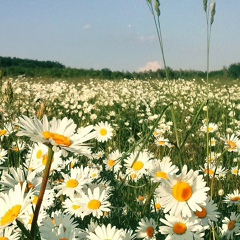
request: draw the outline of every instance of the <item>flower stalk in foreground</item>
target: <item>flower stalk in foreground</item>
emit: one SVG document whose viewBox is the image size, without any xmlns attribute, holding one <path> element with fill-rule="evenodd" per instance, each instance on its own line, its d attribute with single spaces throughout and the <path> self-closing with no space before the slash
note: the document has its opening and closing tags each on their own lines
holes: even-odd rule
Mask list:
<svg viewBox="0 0 240 240">
<path fill-rule="evenodd" d="M 36 234 L 37 224 L 38 217 L 40 210 L 44 195 L 44 194 L 48 180 L 50 172 L 51 166 L 52 161 L 54 153 L 51 147 L 49 147 L 48 150 L 48 157 L 44 173 L 41 188 L 39 194 L 38 199 L 34 213 L 31 230 L 31 236 L 34 238 Z"/>
</svg>

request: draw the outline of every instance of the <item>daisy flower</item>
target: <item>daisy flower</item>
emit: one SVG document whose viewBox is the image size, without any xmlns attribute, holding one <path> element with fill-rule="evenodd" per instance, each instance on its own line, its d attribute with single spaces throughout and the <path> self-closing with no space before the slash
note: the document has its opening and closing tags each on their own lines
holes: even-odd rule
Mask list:
<svg viewBox="0 0 240 240">
<path fill-rule="evenodd" d="M 26 164 L 27 168 L 31 171 L 35 171 L 39 173 L 43 171 L 45 168 L 47 163 L 48 157 L 48 147 L 42 143 L 35 143 L 31 149 L 30 149 L 27 157 L 28 157 Z M 62 171 L 60 170 L 64 167 L 64 163 L 61 157 L 61 152 L 55 152 L 52 160 L 51 169 L 50 168 L 51 173 L 55 170 Z"/>
<path fill-rule="evenodd" d="M 10 189 L 8 193 L 1 193 L 0 196 L 0 229 L 8 226 L 11 224 L 15 224 L 15 220 L 20 220 L 23 224 L 27 224 L 30 219 L 28 212 L 30 212 L 32 208 L 31 201 L 30 196 L 31 198 L 32 192 L 30 191 L 28 192 L 26 196 L 25 197 L 25 192 L 27 184 L 26 182 L 21 183 L 23 184 L 18 183 L 13 189 Z"/>
<path fill-rule="evenodd" d="M 7 137 L 16 130 L 14 128 L 12 124 L 13 123 L 7 123 L 6 125 L 1 128 L 0 129 L 0 136 L 1 142 L 5 136 L 6 137 Z"/>
<path fill-rule="evenodd" d="M 107 226 L 103 225 L 102 226 L 98 226 L 96 227 L 94 232 L 89 232 L 86 237 L 87 239 L 92 240 L 107 240 L 105 239 L 112 240 L 124 240 L 124 232 L 122 229 L 118 229 L 114 226 L 111 226 L 110 222 Z"/>
<path fill-rule="evenodd" d="M 107 122 L 102 122 L 101 120 L 101 122 L 94 126 L 95 131 L 96 129 L 97 134 L 96 139 L 100 142 L 105 142 L 110 139 L 112 138 L 113 134 L 113 129 L 109 123 Z"/>
<path fill-rule="evenodd" d="M 221 231 L 221 234 L 227 238 L 228 239 L 235 239 L 234 236 L 236 234 L 238 235 L 240 232 L 240 224 L 239 219 L 240 221 L 240 216 L 233 212 L 231 212 L 230 218 L 225 217 L 222 222 L 223 223 Z"/>
<path fill-rule="evenodd" d="M 151 201 L 150 208 L 151 206 L 151 212 L 158 212 L 162 210 L 162 207 L 160 203 L 160 197 L 156 195 L 154 195 L 154 197 Z"/>
<path fill-rule="evenodd" d="M 159 231 L 163 234 L 168 234 L 166 240 L 175 240 L 190 239 L 188 240 L 194 239 L 199 240 L 203 240 L 204 233 L 204 229 L 200 224 L 199 220 L 195 217 L 187 218 L 183 218 L 180 216 L 177 217 L 173 215 L 170 215 L 166 214 L 165 216 L 166 220 L 161 218 L 160 221 L 167 226 L 161 226 L 159 227 Z"/>
<path fill-rule="evenodd" d="M 56 197 L 58 197 L 61 195 L 65 195 L 73 198 L 74 194 L 80 194 L 82 193 L 82 189 L 84 185 L 91 182 L 92 181 L 90 177 L 89 176 L 89 169 L 90 168 L 81 166 L 81 167 L 72 168 L 69 175 L 64 173 L 62 173 L 63 179 L 63 181 L 58 185 L 54 187 L 55 191 L 56 189 L 58 193 L 57 193 Z"/>
<path fill-rule="evenodd" d="M 182 214 L 183 217 L 187 216 L 190 217 L 193 215 L 192 211 L 201 211 L 200 205 L 204 205 L 207 198 L 207 192 L 210 188 L 206 187 L 206 183 L 203 179 L 203 175 L 199 175 L 198 171 L 191 170 L 187 173 L 187 167 L 188 166 L 184 165 L 181 174 L 177 175 L 176 174 L 170 175 L 168 180 L 163 179 L 163 184 L 159 186 L 156 190 L 159 195 L 160 199 L 160 203 L 164 209 L 164 213 L 170 212 L 171 215 L 177 215 Z"/>
<path fill-rule="evenodd" d="M 20 239 L 21 235 L 21 233 L 18 228 L 14 227 L 16 226 L 10 226 L 12 227 L 7 227 L 3 229 L 0 229 L 0 239 L 5 240 L 16 240 Z"/>
<path fill-rule="evenodd" d="M 41 239 L 47 240 L 52 239 L 50 240 L 69 239 L 74 240 L 81 239 L 85 239 L 85 233 L 82 232 L 81 229 L 77 228 L 77 224 L 73 220 L 71 215 L 62 213 L 60 212 L 56 212 L 52 215 L 52 219 L 48 216 L 44 219 L 43 219 L 42 223 L 39 228 L 40 230 L 41 235 Z"/>
<path fill-rule="evenodd" d="M 205 124 L 201 127 L 201 131 L 205 132 L 206 134 L 206 132 L 211 133 L 216 132 L 218 129 L 218 125 L 214 123 L 209 123 L 208 126 Z"/>
<path fill-rule="evenodd" d="M 106 190 L 102 190 L 98 187 L 97 187 L 93 189 L 93 190 L 89 188 L 87 189 L 87 193 L 85 194 L 83 193 L 81 197 L 81 203 L 84 207 L 84 214 L 87 215 L 91 214 L 95 217 L 100 218 L 102 215 L 103 217 L 104 212 L 109 212 L 111 204 L 110 203 L 108 200 L 109 196 L 109 194 Z"/>
<path fill-rule="evenodd" d="M 55 152 L 61 149 L 63 156 L 67 156 L 68 151 L 72 152 L 76 152 L 80 154 L 90 156 L 91 151 L 85 142 L 96 137 L 96 133 L 93 129 L 92 125 L 82 128 L 76 134 L 76 125 L 72 119 L 64 118 L 62 120 L 54 118 L 49 122 L 46 116 L 44 114 L 42 123 L 36 116 L 32 119 L 26 116 L 20 117 L 18 125 L 20 129 L 17 134 L 17 136 L 28 136 L 32 141 L 37 142 L 41 142 L 47 145 L 52 147 Z"/>
<path fill-rule="evenodd" d="M 232 205 L 236 205 L 240 204 L 240 194 L 239 189 L 237 189 L 232 192 L 234 193 L 227 194 L 227 195 L 223 201 L 224 202 L 231 206 Z"/>
<path fill-rule="evenodd" d="M 212 199 L 211 201 L 209 196 L 208 196 L 205 207 L 200 205 L 200 206 L 202 210 L 194 212 L 195 215 L 200 219 L 201 223 L 202 226 L 206 226 L 208 227 L 213 225 L 212 222 L 217 222 L 219 217 L 220 217 L 220 213 L 216 211 L 217 209 L 217 205 Z"/>
<path fill-rule="evenodd" d="M 204 166 L 204 168 L 200 166 L 201 170 L 203 171 L 205 176 L 207 175 L 211 178 L 214 177 L 218 179 L 222 179 L 225 178 L 228 171 L 228 170 L 223 167 L 220 165 L 219 164 L 216 168 L 216 165 L 214 163 L 210 163 L 210 164 L 205 163 Z"/>
<path fill-rule="evenodd" d="M 39 191 L 41 186 L 42 180 L 42 178 L 40 177 L 36 177 L 36 172 L 33 172 L 27 171 L 23 168 L 22 167 L 16 168 L 11 167 L 10 169 L 9 167 L 9 172 L 5 172 L 2 174 L 0 184 L 4 186 L 4 187 L 2 190 L 6 191 L 13 187 L 19 183 L 22 184 L 25 180 L 27 183 L 27 185 L 25 191 L 27 192 L 31 189 L 33 189 L 35 191 Z"/>
<path fill-rule="evenodd" d="M 155 182 L 159 182 L 163 179 L 168 179 L 168 175 L 170 174 L 171 175 L 174 173 L 178 172 L 179 169 L 178 168 L 176 165 L 173 165 L 170 159 L 171 158 L 166 157 L 161 161 L 157 160 L 153 160 L 152 163 L 152 169 L 150 173 L 152 181 Z"/>
<path fill-rule="evenodd" d="M 141 238 L 146 240 L 149 239 L 155 239 L 155 236 L 157 232 L 157 225 L 154 219 L 151 218 L 149 219 L 146 217 L 142 219 L 141 220 L 138 224 L 139 225 L 136 230 L 136 236 L 137 238 Z"/>
<path fill-rule="evenodd" d="M 121 154 L 119 150 L 117 150 L 109 154 L 105 160 L 103 160 L 104 165 L 105 163 L 106 170 L 111 170 L 115 173 L 118 172 L 121 167 L 120 160 L 121 156 L 122 158 L 122 152 Z"/>
<path fill-rule="evenodd" d="M 231 172 L 233 175 L 240 176 L 240 171 L 238 167 L 239 166 L 236 166 L 231 168 Z"/>
<path fill-rule="evenodd" d="M 150 167 L 150 158 L 149 153 L 145 151 L 139 152 L 136 151 L 132 153 L 131 154 L 125 161 L 124 159 L 125 164 L 123 165 L 127 168 L 126 170 L 126 174 L 129 175 L 132 180 L 136 180 L 142 177 L 144 173 L 145 174 L 148 174 L 148 170 Z"/>
<path fill-rule="evenodd" d="M 74 196 L 75 197 L 67 198 L 66 198 L 64 202 L 62 204 L 63 208 L 65 209 L 64 212 L 75 216 L 76 217 L 81 218 L 83 219 L 85 215 L 84 216 L 84 212 L 80 197 Z"/>
<path fill-rule="evenodd" d="M 12 150 L 16 152 L 18 152 L 23 151 L 26 147 L 26 143 L 19 139 L 17 141 L 12 143 Z"/>
<path fill-rule="evenodd" d="M 7 155 L 8 151 L 3 149 L 1 149 L 0 152 L 0 164 L 4 163 L 7 158 Z"/>
<path fill-rule="evenodd" d="M 228 151 L 229 152 L 238 152 L 240 149 L 240 139 L 234 134 L 230 134 L 232 135 L 226 134 L 228 135 L 224 138 L 220 138 L 224 141 L 225 145 L 225 147 Z"/>
<path fill-rule="evenodd" d="M 56 199 L 55 198 L 55 194 L 53 189 L 46 189 L 44 193 L 43 200 L 41 206 L 41 208 L 42 210 L 46 210 L 55 205 L 54 204 L 54 203 Z M 33 207 L 34 209 L 38 201 L 38 195 L 34 194 L 31 198 Z"/>
<path fill-rule="evenodd" d="M 166 146 L 170 147 L 172 145 L 170 144 L 169 143 L 169 139 L 162 137 L 164 136 L 160 136 L 155 139 L 155 144 L 158 146 Z"/>
</svg>

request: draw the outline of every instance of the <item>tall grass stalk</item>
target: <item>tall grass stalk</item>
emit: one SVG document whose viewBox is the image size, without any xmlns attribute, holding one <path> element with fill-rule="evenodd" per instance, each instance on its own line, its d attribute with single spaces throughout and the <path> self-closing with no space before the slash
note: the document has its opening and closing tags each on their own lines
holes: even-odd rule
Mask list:
<svg viewBox="0 0 240 240">
<path fill-rule="evenodd" d="M 211 0 L 203 0 L 203 8 L 205 12 L 206 17 L 207 31 L 207 60 L 206 58 L 207 64 L 206 80 L 207 88 L 206 98 L 207 100 L 206 119 L 206 129 L 207 127 L 206 136 L 206 150 L 207 160 L 209 157 L 210 148 L 209 143 L 210 139 L 209 130 L 209 106 L 208 108 L 209 102 L 209 92 L 210 88 L 209 83 L 209 78 L 210 58 L 210 47 L 211 33 L 212 25 L 214 21 L 214 18 L 216 10 L 216 4 L 215 2 L 211 3 Z M 210 179 L 208 174 L 207 181 L 209 186 L 210 184 Z M 209 161 L 207 161 L 207 168 L 209 171 Z M 211 199 L 212 199 L 212 194 L 210 195 Z M 214 178 L 212 178 L 212 181 L 214 181 Z M 212 186 L 214 184 L 212 183 L 211 183 Z"/>
</svg>

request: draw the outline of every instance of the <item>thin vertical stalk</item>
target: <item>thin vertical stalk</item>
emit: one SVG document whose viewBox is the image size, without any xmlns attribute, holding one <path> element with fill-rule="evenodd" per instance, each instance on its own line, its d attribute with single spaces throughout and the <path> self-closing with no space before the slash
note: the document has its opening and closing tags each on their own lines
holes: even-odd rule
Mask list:
<svg viewBox="0 0 240 240">
<path fill-rule="evenodd" d="M 34 213 L 32 224 L 31 231 L 30 233 L 33 238 L 35 238 L 37 227 L 37 222 L 40 210 L 44 195 L 45 191 L 49 176 L 52 162 L 53 157 L 54 153 L 51 147 L 49 147 L 48 150 L 48 157 L 47 162 L 46 164 L 44 173 L 41 188 L 39 194 L 38 199 Z"/>
</svg>

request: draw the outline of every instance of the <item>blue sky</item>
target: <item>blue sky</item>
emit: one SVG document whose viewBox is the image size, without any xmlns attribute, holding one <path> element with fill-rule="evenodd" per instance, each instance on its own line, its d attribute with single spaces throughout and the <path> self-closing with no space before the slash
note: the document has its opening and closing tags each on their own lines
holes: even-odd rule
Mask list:
<svg viewBox="0 0 240 240">
<path fill-rule="evenodd" d="M 152 66 L 162 65 L 162 58 L 152 17 L 145 0 L 12 0 L 0 0 L 0 56 L 4 56 L 43 60 L 57 61 L 69 67 L 83 68 L 88 69 L 92 68 L 97 69 L 108 68 L 112 70 L 127 71 L 137 71 L 152 62 Z M 202 0 L 161 0 L 161 22 L 164 48 L 167 65 L 174 69 L 185 69 L 206 70 L 206 19 Z M 217 0 L 215 20 L 212 26 L 212 32 L 210 54 L 210 70 L 222 69 L 223 65 L 228 67 L 232 63 L 240 62 L 240 0 Z"/>
</svg>

